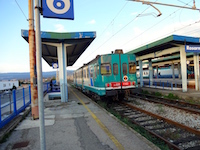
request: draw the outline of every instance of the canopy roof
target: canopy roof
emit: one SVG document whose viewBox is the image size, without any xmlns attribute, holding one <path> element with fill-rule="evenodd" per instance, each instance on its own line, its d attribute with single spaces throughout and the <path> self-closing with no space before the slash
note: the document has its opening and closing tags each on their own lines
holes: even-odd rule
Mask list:
<svg viewBox="0 0 200 150">
<path fill-rule="evenodd" d="M 62 43 L 66 44 L 67 50 L 67 54 L 66 52 L 67 58 L 67 66 L 72 66 L 80 56 L 86 49 L 96 37 L 96 32 L 75 32 L 67 33 L 47 32 L 41 32 L 42 50 L 42 56 L 45 61 L 51 66 L 52 66 L 52 63 L 57 63 L 58 61 L 57 51 L 57 47 L 48 45 L 47 43 Z M 28 35 L 29 31 L 27 30 L 21 30 L 21 35 L 28 43 Z"/>
<path fill-rule="evenodd" d="M 177 47 L 180 45 L 184 45 L 188 44 L 193 45 L 199 45 L 200 43 L 200 38 L 196 37 L 183 36 L 177 35 L 173 35 L 166 37 L 157 41 L 151 43 L 138 48 L 130 51 L 129 50 L 128 54 L 135 54 L 136 56 L 140 56 L 148 54 L 158 52 L 156 51 L 161 51 L 163 50 L 172 48 Z"/>
</svg>

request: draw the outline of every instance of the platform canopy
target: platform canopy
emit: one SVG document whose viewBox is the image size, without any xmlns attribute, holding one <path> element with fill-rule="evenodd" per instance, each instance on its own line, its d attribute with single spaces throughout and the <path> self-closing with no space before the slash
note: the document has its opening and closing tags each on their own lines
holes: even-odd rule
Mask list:
<svg viewBox="0 0 200 150">
<path fill-rule="evenodd" d="M 159 61 L 166 61 L 168 57 L 170 60 L 175 59 L 179 59 L 181 57 L 179 56 L 180 50 L 180 46 L 189 45 L 200 45 L 200 38 L 198 37 L 193 37 L 176 35 L 173 35 L 169 36 L 159 40 L 143 46 L 133 50 L 129 51 L 128 54 L 135 54 L 138 61 L 139 60 L 145 60 L 157 58 L 164 57 L 166 58 L 164 60 L 162 59 Z M 193 56 L 194 55 L 190 55 L 186 54 L 189 56 Z M 178 55 L 178 58 L 177 57 Z"/>
<path fill-rule="evenodd" d="M 48 32 L 41 32 L 42 50 L 42 56 L 45 61 L 51 66 L 52 66 L 52 63 L 58 63 L 57 48 L 56 46 L 51 46 L 44 43 L 63 43 L 66 45 L 67 49 L 66 57 L 68 58 L 67 61 L 67 66 L 72 66 L 80 56 L 86 49 L 96 37 L 96 32 L 74 32 L 66 33 Z M 28 43 L 28 35 L 29 31 L 27 30 L 21 30 L 21 35 Z"/>
</svg>

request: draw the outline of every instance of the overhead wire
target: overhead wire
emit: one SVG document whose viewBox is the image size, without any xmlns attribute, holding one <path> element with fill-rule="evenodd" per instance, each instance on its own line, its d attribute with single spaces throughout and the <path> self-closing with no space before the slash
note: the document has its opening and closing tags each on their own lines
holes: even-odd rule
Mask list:
<svg viewBox="0 0 200 150">
<path fill-rule="evenodd" d="M 117 14 L 107 26 L 98 38 L 98 40 L 109 27 L 111 24 L 112 26 L 112 24 L 114 21 L 122 11 L 124 9 L 128 2 L 126 2 Z"/>
<path fill-rule="evenodd" d="M 112 39 L 112 38 L 113 37 L 125 28 L 136 19 L 140 16 L 139 15 L 143 14 L 146 10 L 150 8 L 152 6 L 148 6 L 144 11 L 141 11 L 143 12 L 138 15 L 133 19 L 129 22 L 123 27 L 115 33 L 114 33 L 111 38 L 110 38 L 107 40 L 102 44 L 95 50 L 88 55 L 90 55 L 94 53 L 95 52 L 105 44 Z M 85 56 L 84 59 L 86 58 Z M 158 0 L 156 0 L 156 1 L 157 1 Z M 123 6 L 123 8 L 124 8 L 124 7 Z M 121 13 L 121 10 L 120 11 Z M 119 13 L 118 12 L 118 14 L 119 14 Z M 118 16 L 118 15 L 117 14 L 117 16 Z M 112 22 L 112 21 L 111 20 L 111 22 Z"/>
<path fill-rule="evenodd" d="M 19 8 L 27 21 L 28 21 L 28 19 L 20 6 L 17 1 L 18 0 L 15 0 L 16 3 Z"/>
<path fill-rule="evenodd" d="M 180 0 L 176 0 L 184 4 L 186 5 L 184 6 L 188 6 L 192 7 L 192 6 L 188 4 L 190 3 L 186 3 Z"/>
<path fill-rule="evenodd" d="M 122 46 L 126 45 L 127 44 L 133 40 L 144 34 L 144 33 L 153 28 L 165 20 L 169 17 L 176 13 L 178 11 L 182 9 L 183 8 L 180 8 L 178 9 L 166 17 L 160 21 L 156 23 L 149 28 L 145 30 L 145 31 L 138 35 L 134 37 L 124 44 Z M 188 4 L 192 1 L 194 0 L 191 0 L 191 1 L 187 3 Z M 185 5 L 186 5 L 187 4 L 185 4 Z"/>
<path fill-rule="evenodd" d="M 166 36 L 178 31 L 182 30 L 186 28 L 195 24 L 196 24 L 200 23 L 200 20 L 196 21 L 185 26 L 170 32 L 166 34 L 156 38 L 157 39 L 154 39 L 150 41 L 148 41 L 148 43 L 154 41 L 163 37 L 167 37 Z"/>
</svg>

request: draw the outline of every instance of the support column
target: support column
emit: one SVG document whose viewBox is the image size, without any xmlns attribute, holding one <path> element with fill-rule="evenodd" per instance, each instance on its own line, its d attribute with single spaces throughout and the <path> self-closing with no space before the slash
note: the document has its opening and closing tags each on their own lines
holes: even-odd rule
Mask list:
<svg viewBox="0 0 200 150">
<path fill-rule="evenodd" d="M 156 68 L 157 80 L 159 77 L 158 66 L 157 64 Z"/>
<path fill-rule="evenodd" d="M 67 60 L 66 55 L 66 50 L 64 44 L 65 43 L 61 43 L 57 48 L 58 59 L 59 67 L 59 72 L 60 84 L 61 98 L 61 102 L 67 102 L 68 100 L 68 96 L 67 81 L 67 74 L 66 70 L 67 64 L 66 65 Z"/>
<path fill-rule="evenodd" d="M 185 48 L 186 47 L 182 46 L 180 48 L 180 57 L 181 67 L 182 81 L 182 90 L 183 92 L 187 92 L 187 74 L 186 59 L 186 55 Z"/>
<path fill-rule="evenodd" d="M 153 85 L 153 73 L 152 62 L 150 58 L 149 61 L 149 75 L 150 85 Z"/>
<path fill-rule="evenodd" d="M 143 87 L 143 69 L 142 60 L 139 60 L 139 65 L 140 79 L 140 87 Z"/>
<path fill-rule="evenodd" d="M 199 54 L 194 54 L 193 58 L 194 56 L 194 67 L 195 81 L 195 90 L 198 91 L 199 89 Z"/>
<path fill-rule="evenodd" d="M 171 66 L 172 72 L 172 77 L 174 81 L 175 79 L 175 73 L 174 68 L 174 64 L 173 62 Z"/>
</svg>

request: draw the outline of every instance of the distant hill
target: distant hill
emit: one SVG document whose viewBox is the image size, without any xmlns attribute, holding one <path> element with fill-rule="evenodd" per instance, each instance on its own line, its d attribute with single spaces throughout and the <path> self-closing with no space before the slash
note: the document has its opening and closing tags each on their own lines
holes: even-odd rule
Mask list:
<svg viewBox="0 0 200 150">
<path fill-rule="evenodd" d="M 16 80 L 25 79 L 30 79 L 30 73 L 28 72 L 25 72 L 21 73 L 0 73 L 0 80 L 5 80 L 18 79 Z M 51 71 L 53 72 L 43 72 L 43 78 L 54 77 L 56 77 L 56 71 Z M 72 70 L 67 70 L 67 75 L 72 75 L 74 71 Z"/>
</svg>

